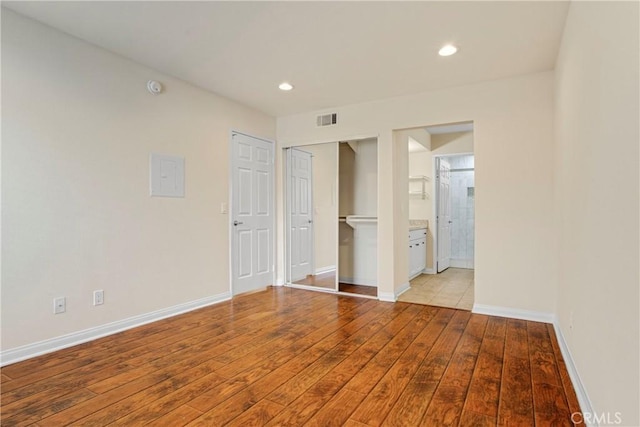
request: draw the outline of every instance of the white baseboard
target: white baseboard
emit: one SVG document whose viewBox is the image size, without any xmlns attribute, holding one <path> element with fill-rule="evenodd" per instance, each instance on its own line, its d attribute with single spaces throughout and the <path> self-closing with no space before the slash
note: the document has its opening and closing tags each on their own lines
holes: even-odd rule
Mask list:
<svg viewBox="0 0 640 427">
<path fill-rule="evenodd" d="M 556 317 L 552 323 L 556 334 L 561 352 L 577 397 L 581 412 L 584 414 L 595 414 L 590 400 L 581 379 L 561 329 L 558 321 Z M 591 423 L 587 423 L 585 419 L 587 426 L 592 426 L 597 427 L 597 424 Z"/>
<path fill-rule="evenodd" d="M 474 304 L 472 311 L 472 313 L 487 315 L 533 321 L 547 323 L 553 323 L 555 318 L 554 313 L 541 312 L 519 309 L 505 307 L 493 306 L 478 304 Z"/>
<path fill-rule="evenodd" d="M 6 350 L 0 352 L 0 366 L 7 365 L 90 341 L 159 320 L 177 315 L 231 299 L 231 292 L 227 292 L 185 303 L 148 313 L 136 316 L 69 334 Z"/>
<path fill-rule="evenodd" d="M 402 294 L 410 289 L 411 287 L 409 282 L 404 282 L 400 287 L 395 290 L 395 295 L 396 299 Z"/>
<path fill-rule="evenodd" d="M 386 302 L 396 302 L 399 295 L 400 295 L 410 289 L 410 282 L 405 282 L 393 292 L 382 292 L 378 291 L 378 300 Z"/>
<path fill-rule="evenodd" d="M 389 302 L 396 302 L 395 292 L 378 292 L 378 298 L 380 301 Z"/>
<path fill-rule="evenodd" d="M 285 281 L 281 278 L 277 278 L 279 279 L 276 279 L 274 286 L 283 286 L 285 285 Z"/>
<path fill-rule="evenodd" d="M 336 266 L 334 265 L 330 266 L 327 266 L 315 269 L 315 273 L 317 275 L 331 272 L 335 272 L 336 270 Z"/>
<path fill-rule="evenodd" d="M 451 258 L 450 261 L 450 267 L 454 268 L 473 269 L 474 267 L 474 260 L 472 259 L 461 259 Z"/>
<path fill-rule="evenodd" d="M 434 268 L 426 268 L 421 272 L 424 274 L 437 274 L 437 273 Z"/>
</svg>

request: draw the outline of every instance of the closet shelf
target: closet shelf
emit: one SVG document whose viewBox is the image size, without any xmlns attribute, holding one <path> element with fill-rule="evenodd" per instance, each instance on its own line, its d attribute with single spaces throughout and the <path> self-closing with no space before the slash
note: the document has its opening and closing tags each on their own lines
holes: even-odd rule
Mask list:
<svg viewBox="0 0 640 427">
<path fill-rule="evenodd" d="M 417 196 L 424 200 L 429 198 L 429 194 L 427 192 L 426 183 L 431 181 L 430 177 L 423 175 L 418 175 L 414 176 L 409 176 L 409 182 L 418 182 L 421 188 L 420 190 L 410 190 L 409 193 L 410 196 Z"/>
<path fill-rule="evenodd" d="M 424 191 L 410 191 L 409 194 L 411 196 L 418 196 L 422 199 L 429 199 L 429 194 Z"/>
<path fill-rule="evenodd" d="M 362 225 L 375 224 L 377 223 L 377 216 L 350 215 L 346 217 L 346 223 L 354 229 L 358 226 Z"/>
</svg>

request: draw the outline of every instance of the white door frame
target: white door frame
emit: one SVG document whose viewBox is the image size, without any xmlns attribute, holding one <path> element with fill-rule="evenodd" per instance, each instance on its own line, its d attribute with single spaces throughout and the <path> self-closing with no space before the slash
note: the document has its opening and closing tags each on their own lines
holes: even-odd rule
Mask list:
<svg viewBox="0 0 640 427">
<path fill-rule="evenodd" d="M 291 205 L 291 201 L 289 196 L 291 191 L 291 184 L 289 181 L 291 157 L 291 150 L 295 147 L 284 147 L 283 152 L 284 166 L 283 170 L 284 174 L 283 180 L 284 188 L 284 222 L 284 243 L 285 247 L 284 250 L 284 276 L 283 280 L 285 285 L 291 285 L 291 273 L 290 256 L 291 246 L 290 241 L 291 239 L 290 234 L 291 221 L 290 217 Z"/>
<path fill-rule="evenodd" d="M 450 166 L 449 159 L 444 157 L 437 157 L 436 180 L 436 197 L 437 201 L 436 220 L 436 227 L 439 237 L 437 241 L 437 262 L 435 266 L 436 273 L 442 272 L 450 267 L 451 253 L 451 191 Z M 443 198 L 443 193 L 442 189 L 444 180 L 442 174 L 445 163 L 446 165 L 446 173 L 447 177 L 446 182 L 446 191 Z M 445 239 L 440 231 L 447 229 L 448 239 Z M 443 256 L 447 253 L 447 257 Z"/>
<path fill-rule="evenodd" d="M 233 142 L 233 135 L 238 134 L 257 139 L 268 143 L 272 145 L 271 155 L 272 161 L 271 181 L 270 185 L 272 192 L 271 200 L 273 208 L 272 222 L 271 226 L 272 230 L 271 261 L 272 262 L 271 269 L 272 284 L 276 286 L 276 242 L 277 238 L 276 231 L 277 214 L 276 203 L 276 182 L 275 178 L 276 168 L 276 158 L 275 154 L 276 150 L 276 145 L 275 141 L 257 136 L 244 132 L 231 129 L 229 133 L 228 141 L 228 163 L 229 167 L 228 176 L 228 188 L 227 213 L 228 217 L 227 221 L 228 233 L 228 252 L 229 258 L 228 262 L 229 274 L 229 295 L 233 298 L 233 248 L 233 235 L 234 231 L 233 220 L 234 216 L 233 195 Z"/>
</svg>

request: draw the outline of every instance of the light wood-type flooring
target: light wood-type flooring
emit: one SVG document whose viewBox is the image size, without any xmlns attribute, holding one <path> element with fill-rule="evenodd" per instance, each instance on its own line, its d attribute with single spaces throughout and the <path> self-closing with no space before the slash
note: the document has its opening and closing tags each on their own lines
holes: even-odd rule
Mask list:
<svg viewBox="0 0 640 427">
<path fill-rule="evenodd" d="M 447 270 L 435 275 L 429 275 L 423 274 L 418 276 L 410 281 L 411 288 L 399 296 L 400 301 L 466 310 L 472 310 L 474 301 L 474 270 L 457 268 L 448 268 Z"/>
<path fill-rule="evenodd" d="M 43 356 L 1 368 L 1 426 L 31 425 L 44 426 L 102 426 L 106 425 L 203 426 L 328 426 L 335 425 L 358 426 L 439 426 L 450 425 L 473 426 L 571 426 L 570 413 L 580 410 L 551 325 L 473 314 L 467 311 L 405 303 L 395 303 L 280 287 L 248 295 Z"/>
</svg>

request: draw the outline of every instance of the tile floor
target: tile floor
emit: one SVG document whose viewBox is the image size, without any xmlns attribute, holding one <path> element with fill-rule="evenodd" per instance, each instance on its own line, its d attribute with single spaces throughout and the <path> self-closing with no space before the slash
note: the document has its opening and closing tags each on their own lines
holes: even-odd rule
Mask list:
<svg viewBox="0 0 640 427">
<path fill-rule="evenodd" d="M 474 270 L 468 269 L 450 268 L 436 275 L 420 275 L 410 281 L 411 289 L 402 294 L 398 298 L 399 301 L 438 306 L 468 310 L 472 310 L 474 299 Z"/>
</svg>

